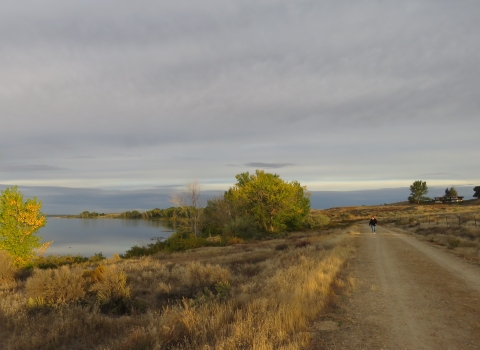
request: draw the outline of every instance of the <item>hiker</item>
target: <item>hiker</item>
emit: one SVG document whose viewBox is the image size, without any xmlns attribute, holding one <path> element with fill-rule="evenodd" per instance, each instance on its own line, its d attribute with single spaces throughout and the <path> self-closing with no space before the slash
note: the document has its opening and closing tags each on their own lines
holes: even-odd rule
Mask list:
<svg viewBox="0 0 480 350">
<path fill-rule="evenodd" d="M 372 216 L 369 222 L 369 226 L 371 227 L 373 235 L 374 233 L 375 235 L 376 230 L 376 226 L 377 222 L 376 218 L 373 216 Z"/>
</svg>

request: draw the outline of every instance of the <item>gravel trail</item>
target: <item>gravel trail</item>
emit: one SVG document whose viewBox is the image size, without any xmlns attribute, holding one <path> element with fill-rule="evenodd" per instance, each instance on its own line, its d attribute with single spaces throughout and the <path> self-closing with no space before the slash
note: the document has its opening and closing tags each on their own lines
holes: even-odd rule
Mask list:
<svg viewBox="0 0 480 350">
<path fill-rule="evenodd" d="M 377 234 L 372 234 L 367 225 L 361 225 L 357 236 L 358 254 L 352 263 L 351 272 L 357 283 L 357 288 L 344 304 L 343 310 L 322 323 L 332 322 L 332 318 L 340 326 L 323 328 L 321 320 L 312 329 L 313 340 L 311 349 L 463 349 L 480 349 L 480 266 L 470 264 L 455 256 L 418 240 L 408 235 L 401 229 L 377 226 Z"/>
</svg>

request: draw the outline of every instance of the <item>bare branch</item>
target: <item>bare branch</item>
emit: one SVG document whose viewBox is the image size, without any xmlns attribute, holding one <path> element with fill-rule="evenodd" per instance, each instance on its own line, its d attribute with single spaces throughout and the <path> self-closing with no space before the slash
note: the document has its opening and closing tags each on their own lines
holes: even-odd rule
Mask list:
<svg viewBox="0 0 480 350">
<path fill-rule="evenodd" d="M 190 230 L 197 236 L 201 230 L 200 225 L 201 217 L 203 212 L 200 206 L 200 193 L 201 195 L 200 187 L 201 187 L 197 180 L 193 182 L 186 185 L 186 190 L 180 193 L 175 193 L 170 196 L 170 202 L 181 209 L 184 213 L 188 221 L 188 225 Z"/>
</svg>

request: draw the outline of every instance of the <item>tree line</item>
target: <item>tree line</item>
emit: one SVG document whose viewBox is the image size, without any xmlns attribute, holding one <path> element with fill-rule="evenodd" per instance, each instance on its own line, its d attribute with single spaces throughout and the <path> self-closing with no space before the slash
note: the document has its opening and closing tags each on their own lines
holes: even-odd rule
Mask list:
<svg viewBox="0 0 480 350">
<path fill-rule="evenodd" d="M 197 182 L 190 184 L 184 192 L 173 196 L 172 200 L 182 212 L 188 230 L 196 236 L 203 234 L 214 235 L 228 235 L 245 238 L 249 238 L 258 234 L 272 234 L 300 229 L 304 227 L 306 217 L 310 212 L 310 195 L 306 188 L 296 181 L 289 182 L 284 180 L 277 174 L 266 173 L 262 170 L 258 170 L 253 174 L 247 172 L 236 175 L 237 182 L 220 196 L 208 200 L 205 207 L 200 207 L 200 187 Z"/>
<path fill-rule="evenodd" d="M 432 199 L 426 196 L 428 193 L 428 187 L 426 181 L 417 180 L 413 182 L 410 188 L 411 195 L 407 198 L 410 203 L 416 203 L 432 201 Z M 458 191 L 453 187 L 449 188 L 447 187 L 443 196 L 445 198 L 454 197 L 458 197 Z M 473 188 L 474 193 L 472 197 L 480 198 L 480 185 Z"/>
<path fill-rule="evenodd" d="M 125 253 L 124 257 L 152 254 L 161 251 L 178 251 L 202 246 L 223 245 L 244 240 L 256 239 L 296 230 L 317 228 L 329 224 L 329 218 L 321 213 L 311 213 L 309 193 L 306 188 L 296 181 L 289 182 L 284 180 L 277 174 L 266 173 L 262 170 L 257 170 L 253 175 L 247 172 L 236 175 L 236 183 L 221 195 L 208 200 L 202 207 L 200 186 L 197 181 L 187 185 L 184 191 L 172 195 L 171 202 L 176 205 L 177 214 L 176 221 L 176 232 L 166 240 L 150 244 L 145 247 L 135 246 Z"/>
</svg>

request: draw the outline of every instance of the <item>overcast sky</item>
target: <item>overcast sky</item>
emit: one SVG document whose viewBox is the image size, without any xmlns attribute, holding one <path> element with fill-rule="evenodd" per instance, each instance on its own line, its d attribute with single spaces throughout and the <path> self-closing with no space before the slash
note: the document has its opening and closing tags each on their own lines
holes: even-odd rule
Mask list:
<svg viewBox="0 0 480 350">
<path fill-rule="evenodd" d="M 479 157 L 480 141 L 480 0 L 395 0 L 295 1 L 247 0 L 161 1 L 25 0 L 0 3 L 0 183 L 6 185 L 39 186 L 138 191 L 184 185 L 197 179 L 206 190 L 226 189 L 234 183 L 236 174 L 257 169 L 278 173 L 286 180 L 297 180 L 311 190 L 355 190 L 404 187 L 419 179 L 438 186 L 480 185 Z"/>
</svg>

